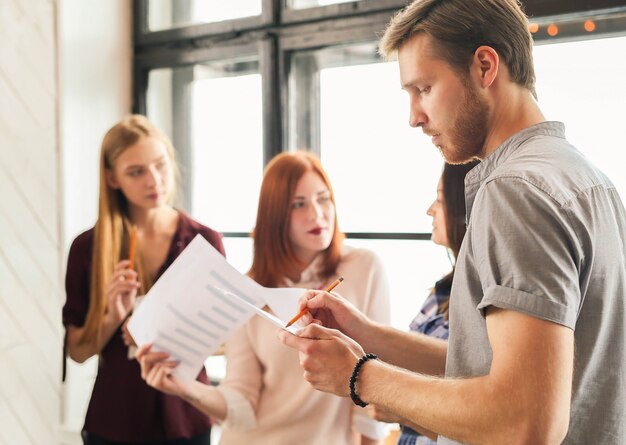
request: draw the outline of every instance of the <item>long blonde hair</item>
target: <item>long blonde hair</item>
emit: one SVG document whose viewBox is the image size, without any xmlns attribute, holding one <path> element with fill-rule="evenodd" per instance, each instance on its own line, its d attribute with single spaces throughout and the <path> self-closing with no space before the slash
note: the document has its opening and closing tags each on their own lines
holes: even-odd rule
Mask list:
<svg viewBox="0 0 626 445">
<path fill-rule="evenodd" d="M 124 258 L 128 258 L 131 229 L 132 225 L 128 215 L 128 202 L 122 191 L 111 187 L 107 181 L 107 171 L 113 171 L 117 160 L 121 153 L 145 137 L 151 137 L 164 144 L 174 171 L 176 171 L 176 166 L 173 146 L 167 136 L 142 115 L 128 115 L 110 129 L 104 137 L 101 148 L 99 174 L 99 204 L 98 217 L 95 227 L 91 271 L 89 308 L 82 336 L 80 340 L 80 344 L 100 343 L 103 319 L 107 310 L 106 286 L 112 276 L 115 265 Z M 138 247 L 134 268 L 137 272 L 142 287 L 137 291 L 142 295 L 152 286 L 152 279 L 145 271 Z M 175 185 L 174 185 L 168 198 L 168 202 L 173 198 Z"/>
</svg>

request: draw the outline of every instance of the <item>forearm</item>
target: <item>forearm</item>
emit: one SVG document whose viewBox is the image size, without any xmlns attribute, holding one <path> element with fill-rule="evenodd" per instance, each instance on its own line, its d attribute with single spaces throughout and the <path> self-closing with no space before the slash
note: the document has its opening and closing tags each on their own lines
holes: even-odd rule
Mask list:
<svg viewBox="0 0 626 445">
<path fill-rule="evenodd" d="M 424 436 L 436 441 L 438 436 L 437 434 L 432 431 L 428 430 L 420 425 L 418 425 L 407 419 L 402 420 L 402 425 L 410 428 Z"/>
<path fill-rule="evenodd" d="M 516 384 L 514 379 L 508 381 L 487 376 L 459 380 L 455 379 L 445 379 L 410 373 L 379 361 L 371 361 L 364 365 L 357 384 L 357 392 L 363 401 L 375 404 L 428 430 L 464 443 L 498 444 L 515 442 L 520 443 L 554 443 L 553 432 L 548 425 L 552 420 L 549 410 L 539 404 L 533 404 L 523 384 Z"/>
<path fill-rule="evenodd" d="M 447 342 L 445 341 L 414 332 L 406 332 L 381 324 L 372 322 L 366 332 L 355 338 L 367 352 L 374 352 L 383 360 L 405 369 L 424 374 L 440 376 L 444 374 L 447 350 Z"/>
<path fill-rule="evenodd" d="M 491 438 L 484 434 L 486 430 L 492 434 L 497 423 L 498 410 L 491 408 L 498 404 L 493 398 L 488 396 L 488 388 L 483 382 L 484 378 L 462 380 L 448 380 L 411 373 L 380 362 L 371 361 L 365 364 L 360 373 L 357 385 L 357 391 L 362 400 L 375 404 L 405 419 L 412 424 L 465 443 L 505 443 L 500 437 Z M 488 424 L 484 425 L 484 420 L 488 420 Z"/>
<path fill-rule="evenodd" d="M 228 407 L 226 401 L 220 392 L 215 387 L 195 381 L 185 389 L 185 391 L 180 397 L 202 412 L 206 414 L 212 418 L 221 422 L 226 419 Z"/>
<path fill-rule="evenodd" d="M 110 316 L 104 316 L 100 339 L 88 342 L 81 341 L 85 331 L 84 327 L 67 326 L 68 334 L 67 340 L 68 346 L 68 353 L 71 359 L 81 364 L 93 356 L 99 354 L 104 347 L 110 340 L 123 321 L 114 318 Z"/>
</svg>

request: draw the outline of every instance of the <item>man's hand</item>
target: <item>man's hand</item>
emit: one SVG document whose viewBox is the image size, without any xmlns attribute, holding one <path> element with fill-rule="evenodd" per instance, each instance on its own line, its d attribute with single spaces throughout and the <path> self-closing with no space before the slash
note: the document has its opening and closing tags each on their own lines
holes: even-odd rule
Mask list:
<svg viewBox="0 0 626 445">
<path fill-rule="evenodd" d="M 301 319 L 304 325 L 312 323 L 316 323 L 328 328 L 338 330 L 352 338 L 359 339 L 359 334 L 370 332 L 369 325 L 373 323 L 351 303 L 339 295 L 334 293 L 329 293 L 324 291 L 310 290 L 300 298 L 299 305 L 300 310 L 307 308 L 310 310 Z"/>
<path fill-rule="evenodd" d="M 304 377 L 315 389 L 341 396 L 349 396 L 349 380 L 356 364 L 364 352 L 360 345 L 350 338 L 335 329 L 329 329 L 314 323 L 298 331 L 297 336 L 281 330 L 278 335 L 284 344 L 299 351 L 300 363 L 304 370 Z"/>
</svg>

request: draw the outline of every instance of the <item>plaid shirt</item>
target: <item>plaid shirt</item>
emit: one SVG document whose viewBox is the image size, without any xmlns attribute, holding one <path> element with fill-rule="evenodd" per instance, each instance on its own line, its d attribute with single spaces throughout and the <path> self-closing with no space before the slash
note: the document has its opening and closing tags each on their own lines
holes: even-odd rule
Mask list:
<svg viewBox="0 0 626 445">
<path fill-rule="evenodd" d="M 410 330 L 447 341 L 449 332 L 448 320 L 445 318 L 445 314 L 441 314 L 441 305 L 448 301 L 450 293 L 450 286 L 441 286 L 439 281 L 435 288 L 427 298 L 419 313 L 410 324 Z M 420 434 L 408 427 L 402 425 L 402 431 L 397 443 L 397 445 L 434 445 L 436 442 L 427 437 Z"/>
</svg>

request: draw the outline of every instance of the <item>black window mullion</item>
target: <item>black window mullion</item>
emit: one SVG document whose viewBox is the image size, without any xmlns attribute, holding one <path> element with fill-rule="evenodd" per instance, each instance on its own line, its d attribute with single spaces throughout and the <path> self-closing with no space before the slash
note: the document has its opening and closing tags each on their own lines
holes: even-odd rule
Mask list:
<svg viewBox="0 0 626 445">
<path fill-rule="evenodd" d="M 194 170 L 193 166 L 192 133 L 192 97 L 191 86 L 194 79 L 194 66 L 186 66 L 172 69 L 172 95 L 171 99 L 173 108 L 172 113 L 172 142 L 177 151 L 178 162 L 181 167 L 183 173 L 180 178 L 182 191 L 180 205 L 187 211 L 192 211 L 193 180 Z"/>
<path fill-rule="evenodd" d="M 268 34 L 259 43 L 259 64 L 262 81 L 263 135 L 263 148 L 264 152 L 263 161 L 264 165 L 277 154 L 283 151 L 283 142 L 282 131 L 283 113 L 280 87 L 279 82 L 278 57 L 277 39 L 274 35 Z"/>
</svg>

